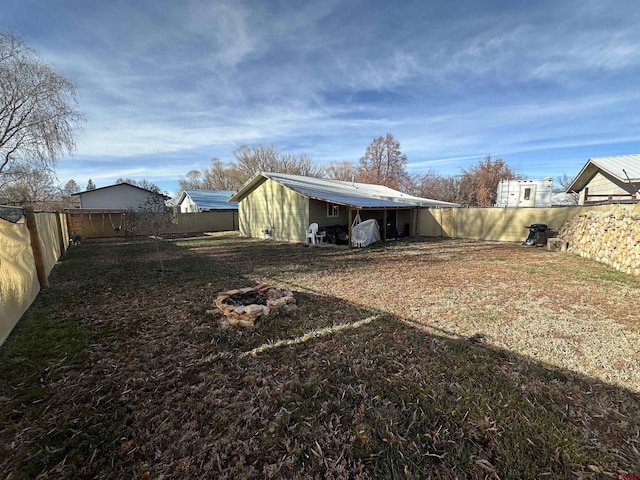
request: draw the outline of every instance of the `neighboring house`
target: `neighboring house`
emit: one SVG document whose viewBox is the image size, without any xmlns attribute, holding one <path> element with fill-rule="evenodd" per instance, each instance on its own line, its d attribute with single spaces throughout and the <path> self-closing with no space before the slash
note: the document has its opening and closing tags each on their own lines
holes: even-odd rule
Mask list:
<svg viewBox="0 0 640 480">
<path fill-rule="evenodd" d="M 185 189 L 181 194 L 178 200 L 177 205 L 180 213 L 191 213 L 207 211 L 238 211 L 238 202 L 228 202 L 228 199 L 236 192 L 225 190 L 213 190 L 191 189 Z"/>
<path fill-rule="evenodd" d="M 321 230 L 336 226 L 344 226 L 350 235 L 350 228 L 355 216 L 359 215 L 361 220 L 376 219 L 386 225 L 390 224 L 396 229 L 406 235 L 411 235 L 417 230 L 417 219 L 419 207 L 454 207 L 460 205 L 412 196 L 384 186 L 284 174 L 263 172 L 257 174 L 242 186 L 238 192 L 229 199 L 238 203 L 240 234 L 247 237 L 266 238 L 300 242 L 305 242 L 307 229 L 311 223 L 317 223 Z M 386 236 L 386 230 L 380 234 Z"/>
<path fill-rule="evenodd" d="M 552 205 L 553 183 L 553 179 L 549 177 L 539 180 L 525 180 L 521 179 L 501 180 L 498 185 L 497 192 L 496 207 L 549 207 Z"/>
<path fill-rule="evenodd" d="M 640 197 L 638 190 L 640 186 L 640 154 L 625 155 L 590 158 L 586 164 L 568 188 L 566 192 L 574 192 L 579 194 L 579 205 L 598 203 L 636 202 Z"/>
<path fill-rule="evenodd" d="M 121 183 L 114 185 L 108 186 L 73 194 L 72 196 L 79 198 L 79 208 L 84 209 L 117 210 L 130 210 L 137 211 L 146 204 L 149 205 L 156 205 L 159 210 L 164 209 L 164 202 L 170 198 L 168 196 L 126 183 Z"/>
</svg>

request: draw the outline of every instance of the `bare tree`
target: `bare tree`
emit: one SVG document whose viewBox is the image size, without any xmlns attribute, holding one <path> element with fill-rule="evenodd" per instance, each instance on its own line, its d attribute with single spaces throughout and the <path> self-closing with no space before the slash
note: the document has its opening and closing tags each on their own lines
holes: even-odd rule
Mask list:
<svg viewBox="0 0 640 480">
<path fill-rule="evenodd" d="M 322 168 L 318 166 L 306 155 L 300 155 L 282 154 L 273 146 L 264 147 L 266 146 L 254 147 L 242 146 L 233 152 L 237 163 L 237 168 L 240 173 L 240 178 L 243 183 L 250 179 L 258 172 L 264 172 L 279 173 L 317 177 L 323 176 L 324 172 Z"/>
<path fill-rule="evenodd" d="M 61 196 L 59 188 L 56 183 L 56 178 L 54 172 L 48 168 L 38 168 L 28 165 L 21 165 L 13 168 L 13 174 L 14 180 L 5 185 L 0 191 L 0 197 L 2 197 L 3 203 L 16 205 L 35 204 L 39 204 L 45 202 L 59 201 Z"/>
<path fill-rule="evenodd" d="M 567 191 L 570 186 L 576 177 L 572 177 L 565 173 L 562 174 L 554 179 L 554 183 L 558 185 L 561 191 L 556 193 L 566 193 L 567 198 L 570 199 L 570 204 L 578 205 L 579 201 L 579 194 L 575 192 L 569 192 Z"/>
<path fill-rule="evenodd" d="M 233 152 L 236 162 L 225 163 L 216 157 L 211 160 L 211 166 L 203 170 L 191 170 L 185 177 L 180 179 L 179 184 L 181 189 L 237 190 L 247 181 L 259 172 L 285 173 L 299 175 L 319 177 L 324 176 L 324 170 L 313 162 L 307 155 L 280 154 L 276 148 L 272 146 L 249 147 L 244 144 Z"/>
<path fill-rule="evenodd" d="M 190 189 L 202 189 L 204 180 L 203 179 L 203 173 L 199 170 L 195 169 L 188 172 L 185 176 L 179 179 L 179 187 L 181 190 Z"/>
<path fill-rule="evenodd" d="M 133 237 L 148 237 L 152 239 L 156 255 L 160 264 L 161 276 L 164 277 L 165 269 L 164 263 L 160 249 L 160 243 L 166 235 L 175 231 L 175 226 L 177 222 L 177 217 L 174 209 L 166 207 L 162 196 L 150 194 L 145 201 L 137 211 L 131 210 L 127 212 L 125 217 L 127 233 Z"/>
<path fill-rule="evenodd" d="M 346 161 L 335 162 L 331 162 L 325 169 L 325 176 L 330 179 L 346 181 L 350 181 L 354 180 L 357 174 L 359 166 L 357 165 L 345 160 Z"/>
<path fill-rule="evenodd" d="M 360 160 L 360 169 L 358 175 L 358 181 L 365 183 L 370 183 L 384 185 L 395 189 L 399 189 L 406 185 L 408 177 L 406 170 L 407 159 L 400 149 L 400 143 L 394 139 L 390 133 L 387 133 L 385 137 L 376 137 L 367 148 L 364 155 Z"/>
<path fill-rule="evenodd" d="M 74 179 L 70 179 L 65 185 L 63 189 L 62 190 L 62 194 L 66 196 L 70 196 L 81 191 L 81 188 Z"/>
<path fill-rule="evenodd" d="M 189 189 L 226 190 L 237 190 L 244 182 L 245 175 L 240 172 L 234 163 L 228 163 L 226 164 L 219 159 L 215 157 L 211 159 L 211 165 L 203 170 L 190 170 L 185 177 L 180 178 L 179 183 L 180 190 Z"/>
<path fill-rule="evenodd" d="M 238 169 L 236 165 L 232 163 L 228 163 L 226 164 L 217 158 L 213 158 L 210 167 L 204 170 L 203 175 L 203 184 L 202 188 L 213 190 L 237 190 L 245 181 L 244 176 Z"/>
<path fill-rule="evenodd" d="M 430 170 L 415 180 L 416 186 L 415 194 L 422 197 L 438 200 L 456 203 L 461 203 L 461 177 L 458 175 L 446 176 L 440 175 Z"/>
<path fill-rule="evenodd" d="M 558 185 L 563 191 L 566 191 L 571 184 L 572 184 L 575 177 L 572 177 L 565 173 L 564 173 L 554 179 L 554 183 Z"/>
<path fill-rule="evenodd" d="M 58 158 L 63 155 L 74 151 L 76 130 L 85 119 L 78 110 L 74 84 L 51 66 L 43 63 L 32 49 L 18 35 L 0 30 L 0 185 L 17 180 L 21 167 L 31 171 L 35 169 L 49 170 L 54 168 Z"/>
<path fill-rule="evenodd" d="M 273 146 L 250 147 L 243 145 L 233 152 L 236 162 L 237 167 L 245 179 L 250 178 L 259 172 L 277 172 L 280 167 L 279 157 L 280 155 L 277 149 Z"/>
<path fill-rule="evenodd" d="M 120 178 L 116 180 L 116 184 L 120 184 L 125 183 L 135 186 L 157 193 L 161 193 L 161 188 L 157 185 L 153 183 L 148 180 L 144 179 L 138 181 L 127 178 L 125 179 Z"/>
<path fill-rule="evenodd" d="M 504 179 L 516 179 L 520 176 L 508 166 L 504 160 L 500 158 L 493 160 L 489 154 L 484 159 L 468 169 L 463 169 L 460 181 L 460 199 L 459 203 L 470 206 L 491 206 L 495 205 L 497 194 L 497 188 L 500 181 Z"/>
</svg>

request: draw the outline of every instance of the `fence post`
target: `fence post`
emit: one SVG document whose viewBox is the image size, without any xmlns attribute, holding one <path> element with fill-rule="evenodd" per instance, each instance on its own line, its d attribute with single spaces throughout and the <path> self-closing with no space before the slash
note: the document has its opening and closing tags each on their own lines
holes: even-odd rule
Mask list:
<svg viewBox="0 0 640 480">
<path fill-rule="evenodd" d="M 34 210 L 32 206 L 27 206 L 24 210 L 27 222 L 27 227 L 29 231 L 30 235 L 31 246 L 34 258 L 36 270 L 41 289 L 44 289 L 49 287 L 43 256 Z"/>
</svg>

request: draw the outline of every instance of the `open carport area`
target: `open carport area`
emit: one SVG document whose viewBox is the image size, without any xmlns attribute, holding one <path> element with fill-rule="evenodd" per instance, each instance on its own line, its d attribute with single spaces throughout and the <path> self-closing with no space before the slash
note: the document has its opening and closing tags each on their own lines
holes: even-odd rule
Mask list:
<svg viewBox="0 0 640 480">
<path fill-rule="evenodd" d="M 0 350 L 0 473 L 13 478 L 186 478 L 512 478 L 597 478 L 640 473 L 639 437 L 640 385 L 639 361 L 640 329 L 634 307 L 640 300 L 640 281 L 584 258 L 508 243 L 421 238 L 377 244 L 365 249 L 316 249 L 294 244 L 238 238 L 234 233 L 219 234 L 161 242 L 157 253 L 153 242 L 123 241 L 74 245 L 52 272 L 49 283 Z M 298 310 L 274 315 L 251 330 L 227 326 L 212 304 L 219 292 L 263 283 L 294 292 Z"/>
</svg>

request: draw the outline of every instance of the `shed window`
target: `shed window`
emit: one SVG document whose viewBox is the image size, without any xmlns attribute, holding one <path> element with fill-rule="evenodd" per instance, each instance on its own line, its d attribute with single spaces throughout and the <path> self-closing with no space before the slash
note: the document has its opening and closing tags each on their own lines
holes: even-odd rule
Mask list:
<svg viewBox="0 0 640 480">
<path fill-rule="evenodd" d="M 339 215 L 339 206 L 335 204 L 329 203 L 327 205 L 327 217 L 338 217 Z"/>
<path fill-rule="evenodd" d="M 531 188 L 525 188 L 524 195 L 524 200 L 530 200 L 531 192 Z"/>
</svg>

